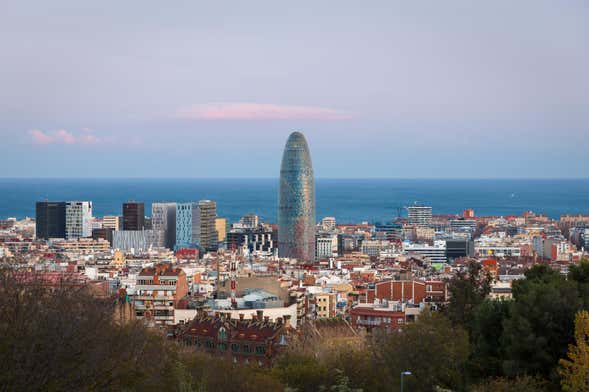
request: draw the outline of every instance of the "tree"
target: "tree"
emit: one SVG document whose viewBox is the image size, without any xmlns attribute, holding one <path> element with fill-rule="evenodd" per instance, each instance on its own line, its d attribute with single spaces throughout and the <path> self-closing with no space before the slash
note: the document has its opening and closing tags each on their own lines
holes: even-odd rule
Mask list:
<svg viewBox="0 0 589 392">
<path fill-rule="evenodd" d="M 561 359 L 560 364 L 559 373 L 561 377 L 561 384 L 563 391 L 577 392 L 584 391 L 589 391 L 589 312 L 584 310 L 577 313 L 575 320 L 575 339 L 576 345 L 569 344 L 568 359 Z"/>
<path fill-rule="evenodd" d="M 573 339 L 573 325 L 575 313 L 583 307 L 575 282 L 566 279 L 558 273 L 545 266 L 535 266 L 525 273 L 526 279 L 514 282 L 513 287 L 514 302 L 511 307 L 510 316 L 504 321 L 504 331 L 501 341 L 505 350 L 506 359 L 503 364 L 503 370 L 507 376 L 514 376 L 528 374 L 537 374 L 555 381 L 557 377 L 555 370 L 558 360 L 566 354 L 566 347 Z"/>
<path fill-rule="evenodd" d="M 448 287 L 449 297 L 450 295 L 449 303 L 445 310 L 446 315 L 454 324 L 459 325 L 470 331 L 472 326 L 472 321 L 476 307 L 483 302 L 490 292 L 491 288 L 492 277 L 482 269 L 481 264 L 471 261 L 468 265 L 466 272 L 462 271 L 458 273 L 450 281 Z"/>
<path fill-rule="evenodd" d="M 380 365 L 385 367 L 388 371 L 390 381 L 394 388 L 398 388 L 400 373 L 404 371 L 411 371 L 412 375 L 406 378 L 406 390 L 415 391 L 431 391 L 434 387 L 451 388 L 459 388 L 464 384 L 463 376 L 469 352 L 468 334 L 461 327 L 455 326 L 445 317 L 438 313 L 432 313 L 425 311 L 415 323 L 406 325 L 402 330 L 391 334 L 377 337 L 375 347 L 379 351 Z"/>
<path fill-rule="evenodd" d="M 469 362 L 469 373 L 473 378 L 490 377 L 498 377 L 502 375 L 502 365 L 504 358 L 504 354 L 503 349 L 500 343 L 503 332 L 503 324 L 509 315 L 511 303 L 508 301 L 500 301 L 487 299 L 478 306 L 475 310 L 472 323 L 471 342 L 471 356 Z"/>
<path fill-rule="evenodd" d="M 547 382 L 541 378 L 529 376 L 522 376 L 514 379 L 502 378 L 497 378 L 486 380 L 480 384 L 471 389 L 471 392 L 540 392 L 549 390 L 549 386 Z"/>
</svg>

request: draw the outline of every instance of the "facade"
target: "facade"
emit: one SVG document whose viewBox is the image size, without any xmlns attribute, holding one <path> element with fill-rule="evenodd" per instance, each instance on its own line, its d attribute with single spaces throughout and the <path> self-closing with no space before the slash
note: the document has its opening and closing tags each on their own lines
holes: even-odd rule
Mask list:
<svg viewBox="0 0 589 392">
<path fill-rule="evenodd" d="M 338 253 L 338 236 L 335 234 L 325 234 L 317 237 L 316 242 L 316 260 L 326 259 L 327 258 L 336 257 Z"/>
<path fill-rule="evenodd" d="M 456 239 L 446 240 L 446 256 L 449 261 L 462 257 L 474 257 L 474 241 L 466 239 L 462 240 Z"/>
<path fill-rule="evenodd" d="M 200 239 L 201 247 L 206 251 L 216 251 L 218 247 L 218 234 L 216 228 L 216 202 L 208 200 L 200 200 L 198 204 L 200 215 Z"/>
<path fill-rule="evenodd" d="M 36 203 L 36 236 L 38 239 L 65 238 L 66 208 L 66 202 L 54 202 L 44 201 Z"/>
<path fill-rule="evenodd" d="M 242 217 L 240 221 L 242 225 L 246 228 L 256 228 L 259 224 L 259 218 L 256 214 L 250 213 Z"/>
<path fill-rule="evenodd" d="M 113 237 L 112 244 L 113 249 L 126 250 L 132 250 L 136 251 L 147 250 L 153 247 L 157 247 L 157 242 L 156 244 L 157 236 L 153 230 L 120 230 L 118 231 L 113 231 L 112 234 Z"/>
<path fill-rule="evenodd" d="M 420 255 L 429 259 L 433 263 L 447 263 L 446 250 L 446 242 L 438 240 L 439 241 L 435 241 L 433 245 L 416 243 L 403 242 L 403 251 L 407 254 L 413 254 Z"/>
<path fill-rule="evenodd" d="M 176 242 L 175 247 L 176 249 L 187 248 L 194 248 L 200 246 L 200 216 L 198 203 L 194 202 L 187 203 L 177 203 L 176 208 Z"/>
<path fill-rule="evenodd" d="M 66 204 L 66 214 L 65 221 L 66 219 L 65 235 L 67 239 L 86 238 L 92 236 L 92 202 L 88 201 L 68 201 Z"/>
<path fill-rule="evenodd" d="M 102 220 L 102 228 L 106 229 L 119 230 L 120 230 L 120 218 L 121 217 L 112 215 L 110 216 L 104 216 Z"/>
<path fill-rule="evenodd" d="M 182 269 L 172 267 L 166 264 L 159 264 L 152 268 L 145 268 L 137 275 L 136 289 L 136 293 L 134 297 L 134 305 L 137 319 L 147 318 L 160 325 L 174 325 L 174 310 L 179 301 L 188 294 L 188 285 L 186 275 Z"/>
<path fill-rule="evenodd" d="M 196 350 L 225 357 L 236 363 L 256 364 L 262 366 L 270 366 L 282 350 L 286 348 L 287 344 L 286 338 L 290 329 L 290 314 L 272 321 L 259 309 L 253 319 L 245 319 L 244 314 L 240 314 L 238 319 L 232 319 L 230 315 L 224 313 L 213 315 L 201 313 L 191 322 L 186 325 L 179 333 L 179 339 L 187 346 Z"/>
<path fill-rule="evenodd" d="M 408 213 L 408 220 L 409 224 L 421 226 L 427 226 L 431 224 L 432 220 L 432 207 L 428 206 L 411 206 L 407 207 Z"/>
<path fill-rule="evenodd" d="M 258 251 L 269 252 L 274 252 L 277 245 L 276 238 L 276 234 L 270 226 L 262 224 L 255 228 L 237 228 L 230 230 L 227 234 L 227 248 L 231 250 L 236 250 L 246 246 L 250 252 Z"/>
<path fill-rule="evenodd" d="M 217 250 L 218 244 L 218 234 L 216 228 L 216 202 L 208 200 L 204 200 L 198 202 L 178 203 L 176 210 L 176 249 L 200 247 L 205 251 L 213 251 Z"/>
<path fill-rule="evenodd" d="M 323 230 L 328 231 L 332 231 L 336 229 L 336 218 L 334 217 L 323 217 L 321 225 Z"/>
<path fill-rule="evenodd" d="M 215 228 L 217 232 L 218 236 L 218 242 L 223 244 L 226 240 L 227 232 L 227 219 L 225 218 L 216 218 L 215 221 Z"/>
<path fill-rule="evenodd" d="M 129 202 L 123 203 L 123 230 L 143 230 L 145 227 L 145 221 L 144 202 L 137 202 L 131 201 Z"/>
<path fill-rule="evenodd" d="M 158 202 L 152 204 L 152 216 L 151 220 L 152 228 L 157 236 L 156 242 L 159 247 L 165 247 L 169 249 L 173 248 L 176 242 L 176 203 L 172 202 Z"/>
<path fill-rule="evenodd" d="M 280 257 L 293 258 L 307 262 L 315 260 L 315 204 L 314 181 L 311 157 L 307 143 L 303 134 L 299 132 L 294 132 L 288 138 L 283 155 L 280 174 L 278 224 L 278 252 Z"/>
</svg>

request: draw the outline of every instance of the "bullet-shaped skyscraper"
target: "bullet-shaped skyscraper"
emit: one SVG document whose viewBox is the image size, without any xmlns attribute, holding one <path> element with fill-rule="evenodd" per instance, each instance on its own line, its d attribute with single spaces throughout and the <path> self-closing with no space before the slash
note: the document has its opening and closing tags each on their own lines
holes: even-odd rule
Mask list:
<svg viewBox="0 0 589 392">
<path fill-rule="evenodd" d="M 283 155 L 280 174 L 278 222 L 278 251 L 280 257 L 288 257 L 308 262 L 315 260 L 315 204 L 314 179 L 311 158 L 308 145 L 303 134 L 299 132 L 293 132 L 288 138 Z"/>
</svg>

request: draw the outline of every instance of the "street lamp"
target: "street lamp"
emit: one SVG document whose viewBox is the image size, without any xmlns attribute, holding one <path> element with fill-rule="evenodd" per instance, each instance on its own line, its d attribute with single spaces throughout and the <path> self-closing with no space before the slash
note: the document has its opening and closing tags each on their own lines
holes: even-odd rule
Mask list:
<svg viewBox="0 0 589 392">
<path fill-rule="evenodd" d="M 404 388 L 404 376 L 408 376 L 413 374 L 409 371 L 404 371 L 400 373 L 401 377 L 401 392 L 403 392 Z"/>
</svg>

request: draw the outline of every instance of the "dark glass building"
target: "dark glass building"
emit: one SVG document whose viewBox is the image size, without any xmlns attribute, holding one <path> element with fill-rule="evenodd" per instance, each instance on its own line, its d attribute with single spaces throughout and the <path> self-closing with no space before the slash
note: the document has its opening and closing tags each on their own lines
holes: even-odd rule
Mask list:
<svg viewBox="0 0 589 392">
<path fill-rule="evenodd" d="M 145 221 L 144 202 L 137 202 L 131 201 L 129 202 L 123 203 L 123 230 L 130 230 L 134 231 L 143 230 L 145 227 Z"/>
<path fill-rule="evenodd" d="M 40 239 L 59 238 L 65 238 L 66 232 L 66 202 L 51 202 L 45 201 L 36 203 L 36 237 Z"/>
<path fill-rule="evenodd" d="M 313 169 L 308 145 L 303 134 L 299 132 L 294 132 L 288 138 L 283 155 L 280 174 L 278 222 L 278 252 L 280 257 L 288 257 L 308 262 L 315 260 L 315 201 Z"/>
</svg>

